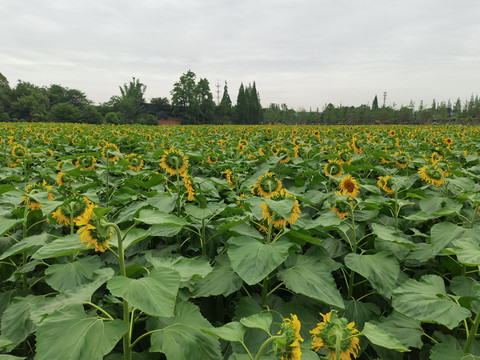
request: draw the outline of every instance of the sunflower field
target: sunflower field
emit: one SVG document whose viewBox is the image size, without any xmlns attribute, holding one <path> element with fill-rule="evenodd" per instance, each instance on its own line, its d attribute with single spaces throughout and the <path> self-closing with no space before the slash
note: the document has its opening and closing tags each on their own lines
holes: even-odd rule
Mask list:
<svg viewBox="0 0 480 360">
<path fill-rule="evenodd" d="M 321 359 L 480 359 L 479 327 L 480 319 L 480 156 L 479 128 L 472 126 L 183 126 L 164 127 L 26 123 L 0 123 L 0 359 L 214 360 Z"/>
</svg>

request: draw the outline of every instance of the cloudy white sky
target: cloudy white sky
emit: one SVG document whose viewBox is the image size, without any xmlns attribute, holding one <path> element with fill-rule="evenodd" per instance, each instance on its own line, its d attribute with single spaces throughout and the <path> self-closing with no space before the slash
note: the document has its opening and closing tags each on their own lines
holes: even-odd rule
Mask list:
<svg viewBox="0 0 480 360">
<path fill-rule="evenodd" d="M 349 105 L 371 104 L 374 96 L 378 95 L 380 106 L 383 101 L 383 92 L 387 92 L 386 104 L 407 105 L 412 99 L 417 107 L 421 99 L 428 105 L 434 99 L 454 102 L 458 96 L 463 100 L 480 93 L 480 0 L 152 0 L 0 0 L 0 71 L 14 87 L 19 79 L 40 86 L 55 84 L 82 91 L 96 103 L 106 102 L 112 95 L 119 95 L 119 87 L 135 77 L 147 86 L 145 97 L 171 97 L 170 92 L 181 75 L 191 69 L 200 78 L 207 78 L 216 100 L 216 82 L 221 84 L 221 97 L 224 81 L 228 83 L 230 97 L 235 104 L 240 83 L 248 84 L 255 81 L 264 108 L 271 103 L 285 103 L 291 108 L 323 108 L 326 103 Z"/>
</svg>

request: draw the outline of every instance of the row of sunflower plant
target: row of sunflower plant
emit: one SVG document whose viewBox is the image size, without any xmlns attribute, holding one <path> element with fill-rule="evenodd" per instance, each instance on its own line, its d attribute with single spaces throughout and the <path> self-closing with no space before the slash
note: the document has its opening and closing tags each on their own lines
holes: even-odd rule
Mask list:
<svg viewBox="0 0 480 360">
<path fill-rule="evenodd" d="M 450 126 L 180 126 L 164 127 L 22 123 L 0 125 L 0 299 L 0 357 L 7 359 L 203 359 L 433 359 L 474 359 L 480 356 L 478 338 L 480 289 L 479 276 L 480 256 L 478 212 L 480 204 L 479 128 Z"/>
</svg>

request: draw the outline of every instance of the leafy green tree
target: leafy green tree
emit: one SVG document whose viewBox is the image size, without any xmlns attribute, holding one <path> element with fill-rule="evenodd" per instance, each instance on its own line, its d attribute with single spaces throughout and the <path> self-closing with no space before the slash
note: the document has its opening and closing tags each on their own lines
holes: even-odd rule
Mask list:
<svg viewBox="0 0 480 360">
<path fill-rule="evenodd" d="M 8 113 L 11 101 L 12 90 L 11 89 L 9 85 L 9 83 L 6 77 L 1 73 L 0 74 L 0 121 L 9 121 L 10 117 Z"/>
<path fill-rule="evenodd" d="M 80 112 L 79 108 L 69 103 L 60 103 L 52 106 L 47 115 L 47 121 L 51 122 L 62 123 L 72 123 L 80 121 Z"/>
<path fill-rule="evenodd" d="M 226 80 L 225 82 L 223 94 L 219 106 L 219 110 L 220 116 L 224 118 L 228 121 L 229 120 L 232 113 L 232 102 L 228 92 L 228 88 Z"/>
<path fill-rule="evenodd" d="M 144 105 L 144 94 L 146 90 L 146 86 L 137 79 L 134 76 L 129 83 L 119 87 L 121 95 L 119 96 L 112 96 L 107 105 L 114 112 L 118 113 L 120 123 L 138 123 L 145 112 Z"/>
<path fill-rule="evenodd" d="M 87 99 L 86 95 L 82 92 L 78 90 L 73 89 L 69 89 L 56 84 L 51 84 L 46 90 L 47 95 L 49 99 L 50 105 L 52 107 L 57 104 L 64 103 L 69 103 L 75 106 L 81 107 L 92 103 Z"/>
<path fill-rule="evenodd" d="M 204 124 L 212 122 L 214 116 L 215 110 L 215 104 L 213 100 L 213 96 L 210 90 L 209 83 L 207 79 L 201 78 L 196 86 L 196 90 L 198 106 L 199 114 L 198 112 L 197 120 L 200 124 Z"/>
<path fill-rule="evenodd" d="M 240 124 L 246 124 L 247 122 L 248 110 L 248 103 L 245 90 L 243 83 L 241 83 L 238 93 L 237 97 L 237 101 L 235 111 L 236 115 L 235 119 L 235 123 Z"/>
<path fill-rule="evenodd" d="M 376 94 L 375 96 L 372 103 L 372 111 L 378 110 L 378 99 Z"/>
<path fill-rule="evenodd" d="M 156 98 L 152 98 L 149 103 L 147 109 L 149 114 L 155 115 L 157 118 L 167 118 L 171 115 L 172 109 L 172 108 L 168 99 L 169 98 L 163 97 L 160 97 Z"/>
<path fill-rule="evenodd" d="M 199 107 L 197 94 L 196 75 L 190 70 L 180 77 L 179 81 L 175 83 L 172 92 L 171 90 L 172 100 L 173 114 L 182 118 L 189 123 L 195 123 Z"/>
<path fill-rule="evenodd" d="M 50 107 L 49 100 L 45 90 L 30 83 L 19 81 L 17 85 L 12 91 L 11 114 L 11 118 L 23 119 L 25 121 L 30 121 L 37 122 L 46 120 L 47 114 Z"/>
<path fill-rule="evenodd" d="M 92 124 L 100 124 L 104 122 L 104 120 L 102 114 L 98 111 L 96 107 L 92 105 L 88 105 L 81 107 L 79 110 L 79 118 L 80 122 Z"/>
<path fill-rule="evenodd" d="M 246 89 L 245 92 L 248 106 L 247 107 L 248 112 L 247 113 L 247 123 L 252 124 L 259 124 L 263 122 L 263 114 L 258 92 L 257 91 L 255 82 L 253 82 L 253 86 L 249 85 Z"/>
</svg>

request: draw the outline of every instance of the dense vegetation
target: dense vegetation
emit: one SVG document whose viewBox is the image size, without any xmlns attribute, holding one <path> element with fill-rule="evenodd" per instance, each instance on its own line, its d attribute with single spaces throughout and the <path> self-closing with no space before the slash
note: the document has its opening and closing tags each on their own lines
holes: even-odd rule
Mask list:
<svg viewBox="0 0 480 360">
<path fill-rule="evenodd" d="M 372 105 L 350 106 L 327 104 L 321 109 L 290 109 L 287 104 L 271 104 L 267 107 L 262 107 L 255 82 L 246 86 L 241 83 L 235 105 L 231 100 L 226 82 L 220 103 L 215 104 L 208 80 L 201 77 L 197 82 L 195 73 L 189 70 L 173 86 L 171 93 L 171 101 L 166 97 L 155 97 L 147 101 L 144 96 L 147 87 L 135 78 L 119 87 L 120 95 L 113 95 L 108 102 L 95 106 L 83 92 L 54 84 L 47 87 L 39 87 L 27 82 L 19 81 L 13 88 L 0 72 L 0 121 L 7 122 L 57 122 L 103 124 L 145 124 L 154 125 L 161 119 L 174 117 L 181 120 L 183 124 L 265 124 L 273 123 L 288 124 L 325 124 L 329 125 L 344 124 L 464 124 L 480 123 L 480 100 L 478 95 L 462 102 L 459 97 L 452 105 L 451 100 L 438 102 L 433 100 L 429 107 L 422 102 L 417 106 L 412 102 L 406 106 L 379 106 L 377 96 L 373 97 Z"/>
<path fill-rule="evenodd" d="M 478 340 L 480 293 L 480 222 L 480 180 L 479 127 L 465 126 L 178 126 L 104 125 L 37 123 L 1 123 L 0 128 L 0 315 L 1 319 L 0 358 L 9 359 L 165 359 L 179 360 L 330 359 L 477 359 L 480 355 Z"/>
</svg>

